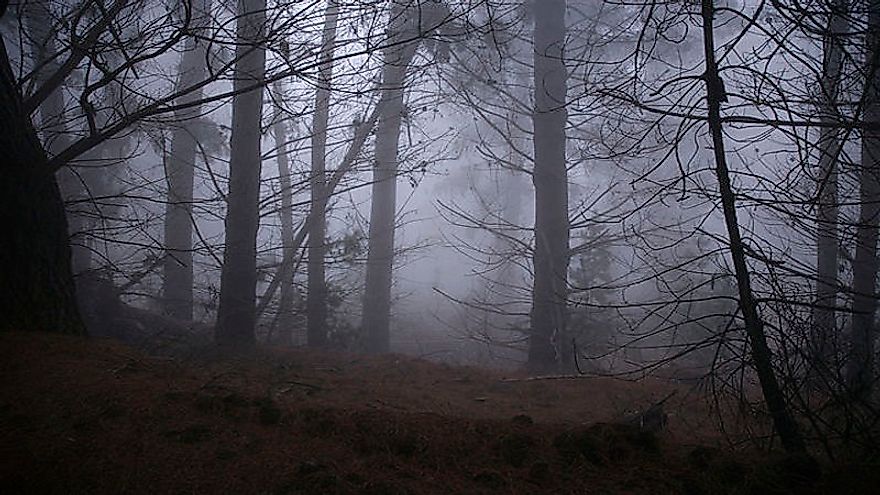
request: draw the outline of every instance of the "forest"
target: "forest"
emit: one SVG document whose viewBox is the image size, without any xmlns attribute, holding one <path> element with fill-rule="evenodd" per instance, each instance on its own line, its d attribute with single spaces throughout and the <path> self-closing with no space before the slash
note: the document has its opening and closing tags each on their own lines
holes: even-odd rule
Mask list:
<svg viewBox="0 0 880 495">
<path fill-rule="evenodd" d="M 0 490 L 12 493 L 871 493 L 880 483 L 880 355 L 877 344 L 880 216 L 880 0 L 0 0 L 0 427 Z"/>
</svg>

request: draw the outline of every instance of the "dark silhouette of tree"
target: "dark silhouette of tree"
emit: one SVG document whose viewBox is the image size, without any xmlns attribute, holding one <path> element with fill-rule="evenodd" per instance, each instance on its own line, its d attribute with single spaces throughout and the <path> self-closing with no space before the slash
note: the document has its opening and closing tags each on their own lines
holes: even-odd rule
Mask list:
<svg viewBox="0 0 880 495">
<path fill-rule="evenodd" d="M 405 110 L 404 99 L 408 69 L 422 41 L 423 33 L 427 33 L 439 26 L 448 15 L 441 3 L 396 0 L 391 3 L 389 24 L 386 38 L 388 44 L 383 53 L 383 61 L 380 105 L 382 112 L 378 120 L 376 134 L 366 275 L 362 325 L 365 347 L 370 352 L 379 353 L 388 352 L 390 345 L 390 331 L 392 268 L 394 256 L 394 243 L 399 144 L 402 117 Z"/>
<path fill-rule="evenodd" d="M 791 414 L 781 390 L 773 367 L 772 356 L 752 289 L 750 272 L 746 259 L 745 245 L 742 239 L 737 214 L 736 197 L 731 186 L 730 174 L 727 162 L 720 110 L 721 104 L 727 100 L 724 84 L 717 67 L 714 38 L 714 19 L 715 13 L 714 0 L 702 0 L 701 11 L 705 61 L 706 69 L 703 77 L 706 85 L 707 119 L 711 134 L 716 174 L 727 232 L 730 252 L 734 266 L 739 296 L 739 306 L 745 321 L 745 328 L 751 348 L 751 353 L 763 393 L 775 426 L 785 448 L 790 451 L 800 452 L 806 449 L 798 427 Z"/>
<path fill-rule="evenodd" d="M 813 311 L 813 334 L 811 338 L 811 348 L 813 373 L 828 375 L 836 349 L 837 337 L 836 308 L 838 304 L 840 259 L 839 244 L 839 166 L 843 142 L 843 130 L 833 126 L 836 121 L 845 52 L 842 36 L 848 31 L 847 6 L 846 1 L 835 1 L 830 3 L 831 10 L 828 21 L 828 28 L 823 40 L 823 61 L 819 109 L 822 121 L 830 126 L 821 128 L 818 142 L 819 164 L 819 175 L 817 183 L 817 289 L 816 306 Z"/>
<path fill-rule="evenodd" d="M 235 95 L 233 102 L 229 189 L 225 222 L 225 251 L 221 279 L 220 298 L 215 335 L 218 344 L 230 346 L 251 346 L 255 344 L 256 306 L 256 246 L 259 223 L 259 198 L 261 167 L 261 122 L 263 101 L 263 86 L 259 84 L 265 78 L 265 49 L 262 44 L 265 36 L 266 8 L 265 0 L 242 0 L 236 30 L 238 42 L 236 49 L 237 62 L 233 79 Z"/>
<path fill-rule="evenodd" d="M 534 74 L 535 107 L 533 120 L 534 132 L 534 172 L 532 177 L 535 188 L 535 225 L 534 278 L 529 343 L 528 366 L 534 370 L 554 369 L 568 350 L 566 329 L 567 315 L 567 277 L 569 258 L 568 179 L 566 160 L 567 74 L 564 59 L 566 1 L 562 0 L 548 0 L 535 9 L 534 41 L 535 45 Z"/>
<path fill-rule="evenodd" d="M 870 395 L 875 378 L 873 368 L 874 341 L 876 337 L 877 277 L 880 266 L 877 256 L 878 229 L 880 229 L 880 130 L 873 126 L 863 130 L 861 148 L 861 162 L 859 182 L 859 197 L 860 209 L 856 237 L 855 258 L 853 262 L 853 287 L 851 346 L 847 370 L 847 379 L 850 391 L 854 396 L 864 398 Z M 865 43 L 865 93 L 863 99 L 864 108 L 863 113 L 865 121 L 871 123 L 880 122 L 880 2 L 873 0 L 867 3 L 868 15 Z"/>
<path fill-rule="evenodd" d="M 4 330 L 60 332 L 74 334 L 84 334 L 85 330 L 78 311 L 70 262 L 71 255 L 66 218 L 62 198 L 52 169 L 48 168 L 48 159 L 24 107 L 18 85 L 12 71 L 4 42 L 0 38 L 0 148 L 5 156 L 0 162 L 0 196 L 2 203 L 0 217 L 3 233 L 0 243 L 0 265 L 3 273 L 0 285 L 0 310 L 4 316 L 0 327 Z M 0 3 L 0 18 L 6 12 L 7 2 Z"/>
</svg>

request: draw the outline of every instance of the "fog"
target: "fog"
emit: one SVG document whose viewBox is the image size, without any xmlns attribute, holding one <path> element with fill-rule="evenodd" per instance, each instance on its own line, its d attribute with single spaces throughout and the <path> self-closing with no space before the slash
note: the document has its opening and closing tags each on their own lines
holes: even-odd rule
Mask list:
<svg viewBox="0 0 880 495">
<path fill-rule="evenodd" d="M 533 115 L 534 76 L 531 34 L 535 5 L 484 1 L 441 4 L 409 5 L 421 18 L 405 44 L 416 49 L 406 74 L 397 158 L 391 333 L 392 347 L 407 352 L 427 352 L 462 362 L 469 358 L 455 355 L 499 342 L 514 364 L 525 360 L 534 263 Z M 730 262 L 722 253 L 727 234 L 717 204 L 708 134 L 682 115 L 700 112 L 701 85 L 686 78 L 699 76 L 701 52 L 697 19 L 685 7 L 664 6 L 661 13 L 642 12 L 642 7 L 578 1 L 568 3 L 564 37 L 560 38 L 567 74 L 565 139 L 571 257 L 565 298 L 575 314 L 597 294 L 618 322 L 606 319 L 599 329 L 578 328 L 577 317 L 555 346 L 581 333 L 600 332 L 588 344 L 620 349 L 652 333 L 650 347 L 674 343 L 678 328 L 715 310 L 677 302 L 703 283 L 732 276 Z M 169 167 L 193 166 L 192 225 L 194 323 L 212 326 L 219 299 L 233 119 L 232 105 L 237 15 L 233 6 L 223 4 L 150 6 L 137 15 L 125 5 L 118 23 L 128 38 L 102 41 L 94 56 L 79 64 L 58 91 L 62 115 L 52 116 L 46 100 L 37 114 L 46 148 L 63 156 L 77 183 L 64 187 L 72 217 L 75 275 L 96 272 L 119 288 L 124 303 L 163 312 L 162 266 L 176 254 L 161 242 Z M 331 51 L 321 39 L 326 14 L 321 4 L 269 4 L 258 47 L 265 50 L 262 121 L 259 227 L 256 239 L 258 302 L 283 256 L 280 214 L 301 225 L 309 207 L 316 88 L 329 85 L 325 167 L 333 171 L 349 149 L 353 133 L 381 97 L 383 46 L 389 43 L 387 7 L 380 3 L 338 3 Z M 785 225 L 765 202 L 786 185 L 766 183 L 775 176 L 810 195 L 806 177 L 790 178 L 790 163 L 810 161 L 807 131 L 770 125 L 731 126 L 726 132 L 735 149 L 729 157 L 737 187 L 758 193 L 740 198 L 740 224 L 752 238 L 809 267 L 809 234 Z M 373 137 L 369 138 L 331 196 L 326 223 L 328 295 L 335 300 L 327 333 L 356 333 L 361 323 L 371 200 Z M 773 54 L 772 34 L 746 26 L 743 19 L 762 6 L 738 5 L 717 15 L 717 45 L 766 64 L 765 74 L 785 74 L 769 93 L 807 94 L 797 85 L 821 66 L 816 40 L 801 32 L 793 38 L 800 58 Z M 63 28 L 45 19 L 30 19 L 26 5 L 4 21 L 18 75 L 31 89 L 52 73 L 39 59 L 64 47 Z M 761 100 L 760 78 L 746 71 L 727 82 L 733 113 L 766 119 L 779 105 Z M 190 166 L 172 160 L 171 141 L 179 131 L 192 135 L 197 150 Z M 297 301 L 308 299 L 304 262 L 289 260 L 297 266 L 280 285 L 293 285 Z M 278 302 L 253 321 L 258 341 L 270 341 Z M 183 57 L 194 49 L 208 69 L 203 80 L 180 79 L 190 71 Z M 85 141 L 97 132 L 101 137 L 74 155 L 55 142 Z M 289 191 L 284 191 L 277 164 L 280 153 L 290 162 Z M 72 6 L 46 5 L 50 17 L 61 19 Z M 186 45 L 186 26 L 200 28 L 197 45 Z M 303 326 L 292 329 L 292 345 L 307 344 Z M 118 67 L 115 81 L 99 79 L 107 64 Z M 191 109 L 166 112 L 159 107 L 174 101 Z M 307 316 L 300 307 L 287 310 L 302 324 Z M 812 113 L 808 101 L 784 110 Z M 294 206 L 283 212 L 282 195 L 290 193 Z M 307 260 L 308 239 L 294 256 Z M 182 81 L 200 86 L 196 91 L 178 87 Z M 471 328 L 475 318 L 483 318 L 482 329 Z M 703 297 L 728 297 L 710 289 Z M 143 60 L 128 63 L 133 49 Z M 150 108 L 144 118 L 130 117 Z M 758 291 L 773 290 L 759 282 Z M 39 29 L 24 24 L 44 22 Z"/>
<path fill-rule="evenodd" d="M 31 221 L 18 221 L 7 265 L 23 267 L 8 282 L 23 294 L 52 293 L 73 333 L 110 338 L 160 356 L 187 357 L 211 348 L 234 354 L 259 349 L 298 349 L 371 355 L 401 354 L 439 362 L 550 377 L 653 378 L 712 387 L 762 410 L 788 452 L 805 451 L 806 439 L 829 438 L 853 425 L 868 439 L 876 428 L 858 420 L 876 405 L 878 183 L 876 179 L 880 90 L 876 67 L 880 38 L 877 2 L 818 1 L 789 5 L 752 0 L 641 2 L 587 0 L 163 1 L 31 0 L 9 4 L 0 26 L 9 63 L 11 124 L 7 153 L 24 163 L 26 148 L 47 168 L 45 198 L 11 184 L 7 209 L 46 219 L 56 201 L 64 204 L 38 236 Z M 46 303 L 15 294 L 8 306 L 26 322 Z M 852 413 L 845 428 L 813 406 L 826 400 Z M 59 247 L 44 258 L 27 256 L 27 244 Z"/>
</svg>

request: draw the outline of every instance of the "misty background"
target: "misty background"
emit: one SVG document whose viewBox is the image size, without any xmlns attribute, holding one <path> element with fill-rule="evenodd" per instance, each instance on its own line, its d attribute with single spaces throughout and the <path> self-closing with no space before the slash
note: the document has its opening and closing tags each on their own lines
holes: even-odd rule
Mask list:
<svg viewBox="0 0 880 495">
<path fill-rule="evenodd" d="M 211 1 L 41 1 L 14 3 L 0 22 L 12 71 L 64 199 L 79 309 L 92 335 L 111 336 L 159 350 L 213 342 L 239 349 L 261 344 L 316 347 L 375 353 L 400 352 L 458 363 L 550 373 L 651 374 L 694 381 L 706 376 L 761 387 L 777 429 L 785 430 L 791 398 L 816 391 L 815 386 L 867 399 L 876 379 L 876 278 L 879 186 L 876 176 L 880 10 L 874 2 L 819 0 L 793 5 L 744 0 L 646 3 L 582 0 Z"/>
</svg>

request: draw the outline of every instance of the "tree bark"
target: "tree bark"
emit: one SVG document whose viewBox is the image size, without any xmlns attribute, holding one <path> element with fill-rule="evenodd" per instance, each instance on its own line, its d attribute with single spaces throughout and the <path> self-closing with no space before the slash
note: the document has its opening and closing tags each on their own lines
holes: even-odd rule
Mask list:
<svg viewBox="0 0 880 495">
<path fill-rule="evenodd" d="M 226 346 L 251 346 L 255 344 L 256 262 L 256 242 L 259 223 L 259 199 L 261 167 L 261 125 L 263 90 L 260 86 L 256 89 L 238 94 L 233 99 L 229 188 L 227 210 L 225 221 L 225 250 L 221 276 L 221 287 L 215 338 L 218 344 Z M 240 11 L 236 31 L 239 42 L 236 48 L 237 63 L 234 72 L 233 90 L 239 91 L 263 80 L 265 75 L 265 50 L 262 45 L 265 31 L 265 0 L 240 0 Z"/>
<path fill-rule="evenodd" d="M 528 356 L 528 367 L 533 371 L 551 371 L 557 368 L 566 352 L 567 288 L 567 275 L 569 260 L 568 186 L 566 162 L 566 140 L 565 129 L 567 118 L 566 101 L 567 75 L 563 57 L 564 53 L 566 0 L 546 0 L 535 13 L 534 44 L 534 76 L 535 108 L 533 118 L 535 160 L 533 178 L 535 190 L 535 229 L 534 274 Z"/>
<path fill-rule="evenodd" d="M 325 272 L 325 264 L 326 210 L 328 202 L 326 176 L 326 147 L 332 77 L 332 61 L 335 51 L 338 10 L 336 0 L 328 0 L 326 10 L 321 52 L 321 61 L 312 127 L 310 221 L 307 272 L 307 344 L 311 347 L 321 347 L 326 345 L 327 341 L 326 319 L 327 315 L 327 288 Z"/>
<path fill-rule="evenodd" d="M 387 37 L 389 45 L 385 50 L 380 103 L 382 110 L 378 122 L 376 134 L 370 221 L 368 240 L 368 252 L 362 324 L 366 352 L 383 353 L 390 351 L 390 328 L 391 294 L 396 208 L 396 179 L 398 168 L 398 147 L 404 104 L 405 82 L 407 71 L 419 44 L 415 41 L 404 43 L 405 39 L 419 33 L 409 28 L 409 16 L 417 15 L 396 1 L 392 6 L 391 19 Z"/>
<path fill-rule="evenodd" d="M 8 59 L 5 45 L 0 38 L 0 148 L 5 156 L 0 162 L 0 223 L 3 233 L 0 237 L 0 312 L 0 330 L 43 331 L 84 334 L 85 329 L 78 311 L 70 262 L 71 253 L 63 201 L 54 174 L 49 173 L 47 156 L 24 109 L 21 96 Z"/>
<path fill-rule="evenodd" d="M 167 159 L 166 172 L 168 188 L 164 228 L 164 245 L 166 253 L 164 260 L 163 301 L 165 313 L 172 318 L 183 321 L 190 321 L 193 316 L 193 218 L 192 214 L 194 175 L 197 152 L 197 139 L 193 132 L 193 121 L 200 116 L 201 105 L 176 113 L 177 122 L 172 137 L 170 154 Z M 207 42 L 193 36 L 188 38 L 179 65 L 178 91 L 193 86 L 207 77 L 206 56 Z M 211 0 L 193 0 L 190 25 L 193 30 L 202 30 L 210 21 Z M 203 91 L 199 89 L 188 93 L 177 102 L 182 104 L 200 101 Z"/>
<path fill-rule="evenodd" d="M 857 398 L 865 398 L 870 395 L 874 380 L 873 365 L 875 330 L 875 316 L 877 304 L 876 281 L 879 267 L 877 256 L 878 227 L 880 220 L 880 153 L 880 132 L 875 128 L 863 129 L 860 174 L 860 212 L 857 230 L 855 258 L 853 264 L 853 281 L 852 324 L 849 360 L 847 364 L 846 377 L 851 394 Z M 864 121 L 873 123 L 880 122 L 880 49 L 880 1 L 872 0 L 868 3 L 869 15 L 866 36 L 866 50 L 867 64 L 864 103 Z"/>
<path fill-rule="evenodd" d="M 745 245 L 741 236 L 737 215 L 735 194 L 732 187 L 726 159 L 720 110 L 722 101 L 726 101 L 723 82 L 720 76 L 715 58 L 714 35 L 714 0 L 702 0 L 703 39 L 706 69 L 703 77 L 706 84 L 708 118 L 715 160 L 715 169 L 726 227 L 729 239 L 729 247 L 735 270 L 739 299 L 739 306 L 743 316 L 751 350 L 751 355 L 769 411 L 784 448 L 791 452 L 805 452 L 805 445 L 777 380 L 772 362 L 772 354 L 767 342 L 764 327 L 751 286 L 750 275 L 746 260 Z"/>
</svg>

